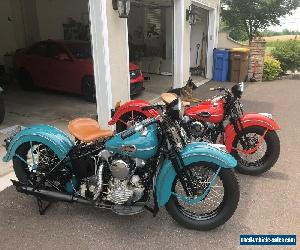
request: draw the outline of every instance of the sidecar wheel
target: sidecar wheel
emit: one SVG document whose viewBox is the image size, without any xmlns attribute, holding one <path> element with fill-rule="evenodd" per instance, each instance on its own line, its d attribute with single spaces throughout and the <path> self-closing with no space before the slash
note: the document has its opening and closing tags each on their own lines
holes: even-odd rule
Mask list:
<svg viewBox="0 0 300 250">
<path fill-rule="evenodd" d="M 205 231 L 213 229 L 223 224 L 232 217 L 238 205 L 240 193 L 239 190 L 239 185 L 236 177 L 234 173 L 231 169 L 222 169 L 219 173 L 215 184 L 207 195 L 203 201 L 194 205 L 190 205 L 185 202 L 178 199 L 174 194 L 175 193 L 185 195 L 185 193 L 178 178 L 173 181 L 172 194 L 166 206 L 167 211 L 172 217 L 175 220 L 184 227 L 195 230 Z M 217 171 L 217 167 L 203 163 L 202 163 L 198 165 L 194 164 L 187 167 L 192 170 L 192 173 L 195 173 L 194 168 L 196 167 L 209 170 L 212 176 Z M 202 178 L 200 172 L 198 173 L 197 184 L 198 189 L 203 191 L 203 184 L 208 182 L 203 179 L 202 183 L 198 179 L 198 178 Z M 217 191 L 222 184 L 223 188 L 223 193 L 220 195 Z M 213 202 L 214 197 L 219 198 L 219 202 Z M 209 208 L 213 211 L 208 211 Z M 181 191 L 179 190 L 181 185 Z M 202 173 L 204 173 L 202 169 Z"/>
</svg>

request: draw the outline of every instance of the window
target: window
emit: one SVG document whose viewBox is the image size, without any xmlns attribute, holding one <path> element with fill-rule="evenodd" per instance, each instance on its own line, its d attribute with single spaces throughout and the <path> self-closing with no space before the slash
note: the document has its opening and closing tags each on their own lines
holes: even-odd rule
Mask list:
<svg viewBox="0 0 300 250">
<path fill-rule="evenodd" d="M 146 14 L 145 23 L 146 31 L 145 38 L 160 37 L 161 29 L 161 9 L 159 8 L 150 8 L 146 10 Z"/>
<path fill-rule="evenodd" d="M 64 44 L 67 48 L 72 54 L 75 58 L 81 59 L 85 59 L 92 58 L 91 44 L 88 42 L 68 42 Z"/>
<path fill-rule="evenodd" d="M 35 45 L 29 49 L 28 54 L 30 55 L 34 55 L 44 57 L 48 56 L 47 55 L 47 44 L 45 43 L 39 43 Z"/>
<path fill-rule="evenodd" d="M 56 58 L 59 54 L 64 53 L 66 53 L 58 44 L 54 43 L 48 43 L 48 47 L 47 56 L 51 58 Z"/>
</svg>

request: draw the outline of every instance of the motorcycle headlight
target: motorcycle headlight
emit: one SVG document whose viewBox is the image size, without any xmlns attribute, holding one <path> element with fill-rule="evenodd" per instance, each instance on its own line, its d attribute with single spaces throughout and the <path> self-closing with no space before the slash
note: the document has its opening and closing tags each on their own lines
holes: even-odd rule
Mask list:
<svg viewBox="0 0 300 250">
<path fill-rule="evenodd" d="M 241 98 L 242 95 L 244 90 L 244 84 L 242 81 L 242 83 L 235 85 L 232 87 L 231 91 L 236 98 Z"/>
</svg>

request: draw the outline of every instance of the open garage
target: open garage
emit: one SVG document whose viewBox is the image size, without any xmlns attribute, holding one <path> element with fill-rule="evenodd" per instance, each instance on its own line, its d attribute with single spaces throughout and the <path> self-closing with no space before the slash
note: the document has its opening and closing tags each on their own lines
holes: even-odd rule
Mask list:
<svg viewBox="0 0 300 250">
<path fill-rule="evenodd" d="M 68 120 L 81 115 L 96 116 L 96 105 L 85 101 L 82 97 L 82 89 L 83 80 L 93 76 L 93 71 L 90 40 L 88 0 L 2 0 L 0 4 L 0 31 L 2 35 L 0 42 L 0 64 L 1 84 L 6 92 L 4 96 L 6 109 L 6 116 L 2 127 L 17 124 L 27 125 L 35 123 L 48 123 L 64 128 Z"/>
<path fill-rule="evenodd" d="M 160 93 L 171 88 L 173 84 L 173 40 L 173 31 L 174 9 L 173 1 L 169 0 L 160 1 L 156 0 L 146 0 L 140 1 L 136 0 L 131 3 L 131 10 L 128 19 L 128 29 L 129 55 L 130 61 L 140 66 L 145 78 L 145 91 L 142 96 L 146 99 L 156 98 Z"/>
</svg>

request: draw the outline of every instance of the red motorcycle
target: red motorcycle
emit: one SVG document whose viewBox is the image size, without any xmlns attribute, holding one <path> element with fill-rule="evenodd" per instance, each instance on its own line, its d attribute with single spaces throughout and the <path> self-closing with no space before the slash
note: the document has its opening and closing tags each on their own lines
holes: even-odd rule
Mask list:
<svg viewBox="0 0 300 250">
<path fill-rule="evenodd" d="M 224 144 L 228 152 L 234 156 L 238 162 L 237 170 L 241 173 L 251 175 L 257 175 L 267 171 L 275 164 L 278 159 L 280 152 L 280 141 L 276 132 L 280 128 L 273 119 L 271 114 L 263 113 L 248 113 L 244 114 L 240 101 L 243 91 L 244 84 L 242 83 L 232 87 L 231 91 L 221 87 L 210 89 L 213 91 L 219 91 L 223 93 L 200 103 L 192 107 L 185 107 L 184 117 L 178 121 L 188 137 L 190 141 L 203 141 Z M 135 123 L 149 117 L 155 117 L 160 114 L 155 110 L 144 108 L 151 105 L 150 103 L 142 100 L 133 100 L 117 108 L 112 113 L 112 119 L 109 123 L 110 126 L 116 124 L 117 133 L 131 126 Z M 172 98 L 162 99 L 166 102 L 171 102 Z"/>
</svg>

